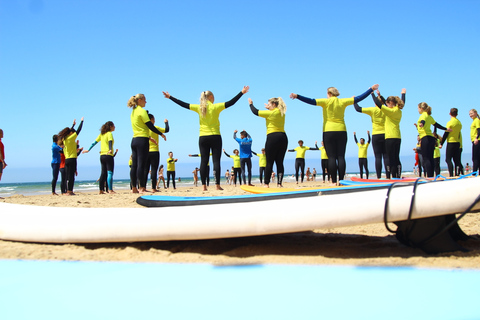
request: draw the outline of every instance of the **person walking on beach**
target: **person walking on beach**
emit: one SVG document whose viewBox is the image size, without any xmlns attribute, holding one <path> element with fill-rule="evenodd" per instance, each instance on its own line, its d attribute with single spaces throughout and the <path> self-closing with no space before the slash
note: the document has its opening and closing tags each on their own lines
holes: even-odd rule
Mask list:
<svg viewBox="0 0 480 320">
<path fill-rule="evenodd" d="M 445 141 L 447 141 L 446 154 L 445 162 L 446 162 L 450 177 L 456 176 L 460 176 L 461 158 L 461 132 L 462 126 L 461 121 L 457 119 L 458 113 L 458 108 L 451 108 L 450 113 L 451 119 L 447 122 L 446 127 L 452 130 L 451 132 L 445 131 L 440 144 L 439 148 L 442 148 Z"/>
<path fill-rule="evenodd" d="M 327 98 L 321 99 L 312 99 L 293 93 L 289 94 L 291 99 L 298 99 L 303 102 L 313 105 L 321 106 L 323 110 L 324 123 L 323 128 L 323 139 L 328 156 L 328 170 L 332 179 L 332 183 L 337 184 L 339 180 L 343 180 L 346 172 L 346 165 L 345 156 L 347 141 L 347 136 L 346 127 L 344 119 L 344 115 L 346 107 L 353 104 L 361 101 L 371 94 L 374 90 L 378 89 L 379 85 L 375 84 L 362 94 L 356 97 L 339 99 L 340 92 L 334 87 L 327 88 Z M 338 172 L 338 181 L 337 179 Z"/>
<path fill-rule="evenodd" d="M 77 171 L 77 167 L 78 147 L 76 139 L 82 130 L 84 118 L 82 116 L 81 122 L 77 130 L 73 129 L 76 123 L 75 119 L 73 122 L 73 126 L 64 128 L 63 130 L 58 133 L 58 139 L 63 142 L 64 147 L 63 150 L 65 157 L 65 167 L 67 183 L 67 190 L 66 195 L 74 195 L 73 190 L 74 186 L 74 182 Z"/>
<path fill-rule="evenodd" d="M 210 156 L 212 156 L 212 154 L 210 153 L 208 158 L 207 167 L 207 171 L 206 184 L 207 188 L 209 186 L 210 176 Z M 201 159 L 201 155 L 199 154 L 190 154 L 187 156 L 192 157 L 200 157 Z M 199 172 L 200 174 L 200 170 L 199 168 Z"/>
<path fill-rule="evenodd" d="M 199 168 L 197 167 L 193 170 L 195 171 L 192 171 L 194 182 L 194 186 L 197 187 L 198 185 L 198 178 Z"/>
<path fill-rule="evenodd" d="M 3 137 L 4 137 L 4 133 L 2 129 L 0 129 L 0 182 L 3 174 L 3 170 L 6 168 L 7 164 L 5 161 L 5 156 L 4 145 L 2 141 Z"/>
<path fill-rule="evenodd" d="M 209 159 L 209 154 L 212 153 L 213 168 L 216 187 L 217 190 L 223 190 L 220 185 L 221 167 L 220 163 L 222 148 L 222 139 L 220 133 L 220 127 L 219 116 L 222 111 L 232 106 L 249 90 L 249 86 L 244 86 L 242 90 L 234 98 L 227 102 L 221 103 L 214 103 L 214 94 L 210 91 L 202 91 L 200 98 L 200 104 L 189 104 L 175 98 L 167 92 L 163 92 L 164 96 L 182 107 L 195 112 L 199 115 L 200 130 L 199 143 L 199 150 L 201 155 L 200 174 L 204 192 L 207 191 L 206 179 L 208 175 L 207 166 Z"/>
<path fill-rule="evenodd" d="M 385 145 L 385 115 L 380 109 L 375 106 L 373 107 L 363 108 L 358 105 L 358 103 L 354 103 L 354 107 L 357 112 L 369 115 L 371 117 L 372 125 L 372 140 L 371 138 L 375 159 L 375 167 L 377 178 L 380 179 L 382 172 L 382 161 L 385 168 L 386 176 L 387 179 L 390 179 L 390 172 L 386 169 L 388 165 L 388 156 L 386 152 Z M 376 97 L 372 91 L 371 95 L 375 101 Z"/>
<path fill-rule="evenodd" d="M 269 188 L 270 181 L 274 181 L 273 174 L 273 165 L 276 164 L 277 176 L 277 186 L 282 187 L 284 172 L 284 160 L 288 145 L 288 138 L 284 129 L 285 123 L 286 105 L 281 97 L 270 98 L 265 106 L 266 110 L 259 110 L 254 107 L 252 99 L 248 98 L 249 105 L 253 114 L 266 119 L 267 135 L 265 146 L 266 161 L 265 178 L 265 186 Z"/>
<path fill-rule="evenodd" d="M 433 134 L 430 127 L 433 125 L 436 128 L 450 132 L 453 130 L 448 129 L 437 123 L 431 115 L 432 109 L 426 102 L 422 102 L 418 104 L 418 111 L 420 115 L 416 125 L 420 139 L 421 145 L 421 151 L 425 169 L 427 177 L 434 177 L 435 169 L 434 154 L 436 142 L 436 139 Z"/>
<path fill-rule="evenodd" d="M 144 109 L 147 102 L 144 94 L 138 94 L 133 96 L 128 100 L 127 105 L 132 111 L 130 116 L 133 133 L 133 137 L 131 142 L 132 156 L 132 163 L 130 173 L 130 181 L 132 188 L 132 193 L 146 193 L 146 181 L 147 177 L 145 173 L 148 158 L 150 130 L 160 136 L 166 141 L 166 136 L 155 127 L 148 117 L 148 112 Z"/>
<path fill-rule="evenodd" d="M 51 163 L 52 171 L 52 180 L 51 185 L 52 195 L 57 195 L 56 191 L 56 187 L 60 170 L 61 158 L 61 153 L 63 153 L 63 149 L 59 146 L 58 141 L 58 135 L 56 134 L 54 135 L 53 136 L 53 142 L 51 150 L 52 150 L 52 159 Z"/>
<path fill-rule="evenodd" d="M 369 142 L 365 143 L 365 139 L 363 138 L 360 139 L 359 143 L 356 136 L 356 132 L 354 132 L 354 140 L 358 147 L 359 171 L 360 169 L 360 178 L 363 179 L 363 169 L 365 169 L 366 177 L 367 180 L 369 176 L 368 164 L 367 155 L 368 145 L 369 147 L 371 140 L 370 133 L 371 132 L 367 131 L 368 141 Z"/>
<path fill-rule="evenodd" d="M 158 192 L 157 185 L 157 173 L 159 166 L 160 161 L 159 142 L 159 135 L 152 131 L 150 131 L 149 144 L 149 152 L 147 157 L 147 161 L 145 173 L 148 181 L 148 173 L 150 172 L 152 187 L 152 192 Z M 169 123 L 167 119 L 164 120 L 165 128 L 162 128 L 158 126 L 155 126 L 155 118 L 152 114 L 148 114 L 150 120 L 157 130 L 163 133 L 169 133 Z"/>
<path fill-rule="evenodd" d="M 402 98 L 395 96 L 390 96 L 385 100 L 377 89 L 377 93 L 378 97 L 374 99 L 376 105 L 385 115 L 385 150 L 387 154 L 388 160 L 386 169 L 387 173 L 387 177 L 396 178 L 401 178 L 402 166 L 400 159 L 401 136 L 400 123 L 402 116 L 402 110 L 405 104 L 406 89 L 402 89 Z"/>
<path fill-rule="evenodd" d="M 240 186 L 241 184 L 242 186 L 242 182 L 241 171 L 242 171 L 241 166 L 241 159 L 239 155 L 239 151 L 238 149 L 234 149 L 233 151 L 234 155 L 230 155 L 223 149 L 224 154 L 228 157 L 232 158 L 234 162 L 233 171 L 233 182 L 236 187 L 237 180 L 237 176 L 238 178 Z"/>
<path fill-rule="evenodd" d="M 95 140 L 91 145 L 88 150 L 83 151 L 83 153 L 88 153 L 96 145 L 100 142 L 100 153 L 101 173 L 99 181 L 99 194 L 103 194 L 106 192 L 111 193 L 115 193 L 113 190 L 113 183 L 114 161 L 114 144 L 113 131 L 115 131 L 115 126 L 112 121 L 108 121 L 100 127 L 100 133 Z"/>
<path fill-rule="evenodd" d="M 175 158 L 173 158 L 173 152 L 171 151 L 168 153 L 169 157 L 167 160 L 167 189 L 169 188 L 170 180 L 171 178 L 172 180 L 173 189 L 176 189 L 175 180 L 176 173 L 175 170 L 175 163 L 179 160 Z"/>
<path fill-rule="evenodd" d="M 240 154 L 241 176 L 243 180 L 243 184 L 247 184 L 246 179 L 245 166 L 247 167 L 248 173 L 248 185 L 253 186 L 251 182 L 252 176 L 252 165 L 251 161 L 252 153 L 251 148 L 253 140 L 249 134 L 244 130 L 240 134 L 240 138 L 237 138 L 236 133 L 239 131 L 235 130 L 233 137 L 239 144 Z"/>
<path fill-rule="evenodd" d="M 261 148 L 261 153 L 257 153 L 253 151 L 251 153 L 259 157 L 259 176 L 260 184 L 263 185 L 263 179 L 265 172 L 266 165 L 266 161 L 265 148 Z"/>
<path fill-rule="evenodd" d="M 296 152 L 295 167 L 295 174 L 296 184 L 298 184 L 299 172 L 300 170 L 301 172 L 301 183 L 303 183 L 305 174 L 304 172 L 305 170 L 305 154 L 307 150 L 319 150 L 318 145 L 317 147 L 317 142 L 315 142 L 315 148 L 302 145 L 304 144 L 303 140 L 299 140 L 298 143 L 299 146 L 293 149 L 286 150 L 289 152 Z M 308 178 L 307 181 L 309 181 Z"/>
</svg>

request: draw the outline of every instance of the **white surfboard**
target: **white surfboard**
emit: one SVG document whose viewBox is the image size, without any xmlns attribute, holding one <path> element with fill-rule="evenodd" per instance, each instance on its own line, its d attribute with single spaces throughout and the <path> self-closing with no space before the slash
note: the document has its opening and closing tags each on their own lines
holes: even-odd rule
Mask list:
<svg viewBox="0 0 480 320">
<path fill-rule="evenodd" d="M 386 189 L 343 194 L 281 199 L 267 201 L 217 204 L 189 207 L 191 206 L 159 208 L 69 208 L 32 206 L 0 203 L 0 239 L 30 242 L 61 243 L 133 242 L 146 241 L 207 239 L 253 236 L 307 231 L 315 229 L 341 227 L 383 222 L 386 193 Z M 476 199 L 480 192 L 480 177 L 457 180 L 425 183 L 418 186 L 412 213 L 413 219 L 463 212 Z M 388 210 L 388 221 L 401 221 L 407 219 L 412 195 L 412 186 L 398 186 L 391 191 Z M 480 209 L 479 203 L 473 209 Z"/>
</svg>

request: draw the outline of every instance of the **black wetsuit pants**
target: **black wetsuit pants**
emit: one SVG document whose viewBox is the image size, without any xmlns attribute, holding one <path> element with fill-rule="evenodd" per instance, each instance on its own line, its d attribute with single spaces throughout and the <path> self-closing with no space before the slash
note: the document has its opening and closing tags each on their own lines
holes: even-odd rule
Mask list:
<svg viewBox="0 0 480 320">
<path fill-rule="evenodd" d="M 460 170 L 461 164 L 461 158 L 460 143 L 458 142 L 455 142 L 451 143 L 447 143 L 446 152 L 446 157 L 445 161 L 447 164 L 448 169 L 450 177 L 457 175 Z M 452 160 L 453 158 L 453 162 L 452 164 Z M 455 169 L 454 171 L 454 167 L 455 165 Z"/>
<path fill-rule="evenodd" d="M 270 182 L 274 164 L 276 165 L 277 175 L 277 184 L 282 184 L 284 172 L 284 164 L 283 164 L 288 145 L 288 139 L 286 133 L 282 132 L 275 132 L 267 135 L 265 146 L 266 161 L 265 176 L 265 183 L 267 186 Z"/>
<path fill-rule="evenodd" d="M 435 170 L 434 155 L 435 146 L 436 140 L 433 136 L 426 136 L 421 139 L 421 151 L 424 163 L 424 167 L 427 175 L 427 177 L 434 177 Z"/>
<path fill-rule="evenodd" d="M 298 182 L 299 172 L 300 170 L 301 172 L 301 180 L 302 184 L 304 180 L 305 162 L 305 159 L 303 158 L 296 158 L 295 161 L 295 174 L 296 182 Z"/>
<path fill-rule="evenodd" d="M 388 159 L 387 172 L 390 172 L 392 178 L 401 178 L 402 166 L 400 160 L 400 153 L 401 139 L 397 138 L 392 138 L 388 139 L 385 139 L 385 148 L 388 155 Z"/>
<path fill-rule="evenodd" d="M 246 182 L 246 178 L 245 167 L 247 167 L 248 172 L 247 174 L 248 178 L 248 182 L 249 186 L 251 184 L 252 174 L 252 165 L 251 158 L 242 158 L 240 159 L 241 163 L 241 176 L 243 180 L 243 184 L 247 184 Z"/>
<path fill-rule="evenodd" d="M 145 137 L 134 137 L 131 142 L 132 158 L 132 163 L 130 171 L 130 180 L 131 186 L 136 188 L 138 182 L 138 186 L 142 188 L 146 188 L 146 177 L 145 173 L 149 149 L 149 138 Z"/>
<path fill-rule="evenodd" d="M 346 169 L 346 165 L 345 156 L 347 141 L 347 131 L 329 131 L 323 133 L 323 140 L 326 152 L 328 156 L 328 170 L 332 180 L 332 184 L 337 182 L 337 172 L 339 180 L 343 180 L 345 175 Z"/>
<path fill-rule="evenodd" d="M 157 187 L 157 183 L 158 171 L 160 159 L 160 153 L 157 151 L 152 151 L 154 152 L 149 152 L 147 158 L 147 163 L 145 173 L 148 181 L 148 174 L 150 171 L 150 175 L 152 184 L 152 189 L 156 189 Z"/>
<path fill-rule="evenodd" d="M 220 162 L 222 150 L 222 139 L 220 135 L 212 135 L 208 136 L 199 136 L 199 150 L 201 155 L 200 172 L 201 179 L 202 185 L 206 185 L 207 178 L 209 174 L 208 166 L 210 153 L 212 154 L 213 170 L 214 177 L 216 185 L 220 185 L 221 166 Z"/>
<path fill-rule="evenodd" d="M 382 161 L 384 166 L 386 169 L 388 165 L 388 156 L 386 152 L 385 145 L 385 134 L 374 134 L 376 135 L 372 135 L 372 145 L 374 153 L 375 159 L 375 167 L 377 178 L 379 179 L 381 178 L 382 168 Z M 386 174 L 386 178 L 390 180 L 390 174 L 385 168 Z"/>
</svg>

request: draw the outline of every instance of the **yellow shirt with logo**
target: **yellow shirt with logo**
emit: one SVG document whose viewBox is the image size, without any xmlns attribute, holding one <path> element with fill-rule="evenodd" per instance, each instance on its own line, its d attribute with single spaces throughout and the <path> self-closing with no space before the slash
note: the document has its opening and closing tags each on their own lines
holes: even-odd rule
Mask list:
<svg viewBox="0 0 480 320">
<path fill-rule="evenodd" d="M 306 146 L 299 146 L 294 149 L 296 152 L 296 158 L 305 158 L 305 154 L 307 150 L 310 150 L 310 147 Z"/>
<path fill-rule="evenodd" d="M 365 143 L 362 145 L 361 143 L 357 143 L 358 149 L 359 147 L 358 153 L 358 157 L 361 158 L 367 158 L 367 151 L 369 144 L 370 143 Z"/>
<path fill-rule="evenodd" d="M 433 117 L 426 112 L 423 112 L 420 116 L 417 122 L 417 128 L 419 135 L 420 139 L 426 136 L 433 136 L 433 134 L 431 130 L 431 126 L 436 123 L 436 122 Z M 421 127 L 420 125 L 423 120 L 425 122 L 423 126 Z"/>
<path fill-rule="evenodd" d="M 171 158 L 168 158 L 167 161 L 167 171 L 175 171 L 175 159 Z"/>
<path fill-rule="evenodd" d="M 159 135 L 156 133 L 152 131 L 150 131 L 150 138 L 154 139 L 157 143 L 155 143 L 150 140 L 149 141 L 149 152 L 159 152 L 159 144 L 158 146 L 159 140 Z M 165 128 L 162 128 L 158 126 L 156 126 L 154 127 L 162 133 L 165 133 Z"/>
</svg>

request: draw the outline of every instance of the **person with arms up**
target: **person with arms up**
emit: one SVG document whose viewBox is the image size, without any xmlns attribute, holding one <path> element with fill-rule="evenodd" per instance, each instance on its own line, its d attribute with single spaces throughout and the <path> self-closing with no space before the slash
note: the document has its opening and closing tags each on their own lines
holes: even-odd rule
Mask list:
<svg viewBox="0 0 480 320">
<path fill-rule="evenodd" d="M 305 174 L 304 172 L 305 170 L 305 154 L 307 150 L 319 150 L 318 145 L 317 147 L 317 142 L 315 142 L 315 148 L 311 147 L 305 146 L 303 140 L 299 140 L 298 142 L 299 146 L 293 149 L 287 150 L 289 152 L 296 152 L 295 167 L 295 174 L 296 184 L 298 184 L 299 172 L 300 170 L 301 172 L 301 183 L 303 183 Z"/>
<path fill-rule="evenodd" d="M 76 121 L 74 120 L 72 128 L 67 127 L 58 133 L 58 138 L 62 142 L 64 146 L 63 150 L 65 157 L 65 167 L 67 183 L 67 190 L 66 195 L 74 195 L 73 191 L 75 178 L 77 170 L 78 145 L 76 139 L 82 130 L 84 118 L 82 116 L 81 121 L 77 131 L 74 128 Z"/>
<path fill-rule="evenodd" d="M 345 156 L 347 141 L 347 132 L 344 117 L 346 107 L 362 101 L 375 90 L 380 86 L 375 84 L 362 94 L 351 98 L 338 99 L 340 94 L 337 88 L 331 86 L 327 90 L 327 98 L 319 99 L 313 99 L 305 97 L 295 93 L 290 93 L 290 98 L 299 100 L 312 105 L 321 106 L 323 110 L 324 123 L 323 128 L 323 140 L 328 156 L 328 170 L 334 184 L 338 184 L 339 180 L 343 180 L 346 172 L 346 165 Z M 337 172 L 338 174 L 338 179 L 337 181 Z"/>
<path fill-rule="evenodd" d="M 252 165 L 251 161 L 252 153 L 251 148 L 253 140 L 249 134 L 244 130 L 240 134 L 240 139 L 236 135 L 238 131 L 235 129 L 233 137 L 239 144 L 240 154 L 241 176 L 243 180 L 243 184 L 247 185 L 246 178 L 245 167 L 247 167 L 248 173 L 248 185 L 253 186 L 251 182 L 252 176 Z"/>
<path fill-rule="evenodd" d="M 254 107 L 252 99 L 248 99 L 250 108 L 253 114 L 266 119 L 267 135 L 265 146 L 266 161 L 265 176 L 265 187 L 269 187 L 270 181 L 274 179 L 273 165 L 276 164 L 277 176 L 277 186 L 282 187 L 284 172 L 284 160 L 288 145 L 288 138 L 284 129 L 285 123 L 286 105 L 281 97 L 276 97 L 269 99 L 265 106 L 266 110 L 259 110 Z"/>
<path fill-rule="evenodd" d="M 354 140 L 358 147 L 358 154 L 359 164 L 360 174 L 360 178 L 363 179 L 363 169 L 365 169 L 366 177 L 367 180 L 369 176 L 368 164 L 367 155 L 368 145 L 369 147 L 371 140 L 370 133 L 371 132 L 367 131 L 368 141 L 369 142 L 365 143 L 365 139 L 363 138 L 360 139 L 359 143 L 356 136 L 356 132 L 354 132 Z"/>
<path fill-rule="evenodd" d="M 242 90 L 232 99 L 227 102 L 221 103 L 215 103 L 214 94 L 210 91 L 202 91 L 199 104 L 189 104 L 173 97 L 167 92 L 163 92 L 165 98 L 169 99 L 182 107 L 197 113 L 199 117 L 200 128 L 199 139 L 199 153 L 201 154 L 200 175 L 204 192 L 207 191 L 206 179 L 208 174 L 207 169 L 207 165 L 209 161 L 209 154 L 212 153 L 213 168 L 216 187 L 217 190 L 223 190 L 220 185 L 221 167 L 220 163 L 222 148 L 222 139 L 220 133 L 220 125 L 219 116 L 222 111 L 232 106 L 249 90 L 249 86 L 244 86 Z"/>
</svg>

